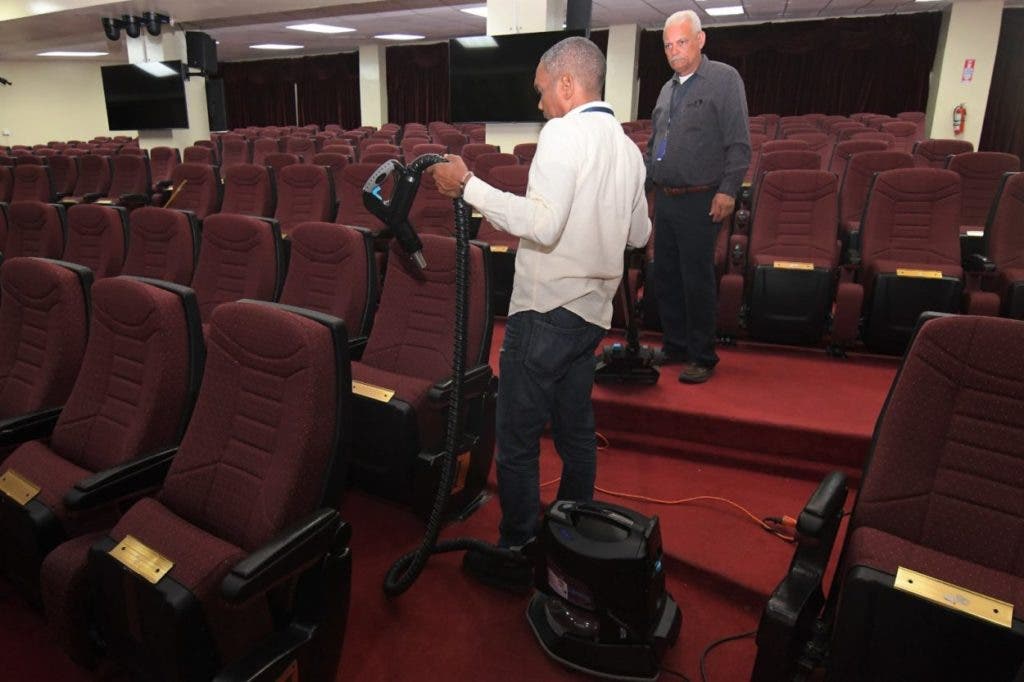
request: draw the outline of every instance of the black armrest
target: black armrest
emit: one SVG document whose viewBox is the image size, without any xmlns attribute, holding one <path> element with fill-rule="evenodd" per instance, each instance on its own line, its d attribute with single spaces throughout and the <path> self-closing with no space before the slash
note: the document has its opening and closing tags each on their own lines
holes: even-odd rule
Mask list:
<svg viewBox="0 0 1024 682">
<path fill-rule="evenodd" d="M 131 194 L 121 194 L 118 200 L 123 203 L 138 203 L 149 204 L 150 198 L 147 194 L 137 193 L 133 193 Z"/>
<path fill-rule="evenodd" d="M 78 482 L 64 497 L 65 506 L 74 512 L 97 507 L 112 503 L 134 494 L 140 494 L 161 484 L 166 476 L 178 447 L 174 446 L 166 449 L 140 456 L 122 464 L 96 473 Z"/>
<path fill-rule="evenodd" d="M 972 253 L 965 258 L 962 265 L 967 272 L 976 273 L 985 273 L 994 272 L 996 268 L 995 263 L 982 254 L 976 253 Z"/>
<path fill-rule="evenodd" d="M 361 336 L 349 338 L 348 343 L 349 356 L 351 360 L 359 360 L 361 357 L 366 347 L 368 340 L 368 336 Z"/>
<path fill-rule="evenodd" d="M 0 421 L 0 447 L 7 446 L 47 437 L 51 434 L 61 413 L 62 407 L 54 407 L 27 414 L 13 417 Z"/>
<path fill-rule="evenodd" d="M 279 583 L 290 578 L 324 556 L 331 548 L 339 532 L 349 533 L 347 524 L 343 528 L 338 511 L 324 507 L 287 530 L 236 564 L 221 583 L 221 595 L 230 602 L 239 603 L 256 594 L 264 593 Z"/>
<path fill-rule="evenodd" d="M 89 203 L 94 202 L 104 196 L 104 193 L 100 192 L 95 192 L 91 193 L 88 193 L 82 196 L 81 199 L 83 203 Z"/>
<path fill-rule="evenodd" d="M 172 180 L 164 180 L 157 182 L 154 186 L 155 188 L 161 190 L 166 190 L 171 188 L 172 184 Z"/>
<path fill-rule="evenodd" d="M 466 371 L 464 379 L 463 390 L 464 397 L 469 397 L 481 394 L 488 386 L 492 373 L 490 366 L 482 363 Z M 428 399 L 436 402 L 448 400 L 449 394 L 453 391 L 455 382 L 453 377 L 449 377 L 429 388 Z"/>
<path fill-rule="evenodd" d="M 823 531 L 832 523 L 841 512 L 847 496 L 846 476 L 840 472 L 831 472 L 826 476 L 808 501 L 798 518 L 797 531 L 801 537 L 820 539 Z"/>
</svg>

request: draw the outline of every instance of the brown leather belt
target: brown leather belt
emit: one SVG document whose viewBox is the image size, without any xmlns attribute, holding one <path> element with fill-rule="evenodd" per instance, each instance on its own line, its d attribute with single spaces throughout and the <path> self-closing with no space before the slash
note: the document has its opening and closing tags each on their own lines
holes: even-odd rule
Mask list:
<svg viewBox="0 0 1024 682">
<path fill-rule="evenodd" d="M 715 185 L 702 185 L 694 186 L 672 187 L 660 185 L 657 185 L 657 188 L 669 196 L 677 196 L 694 193 L 699 193 L 711 191 L 717 189 Z"/>
</svg>

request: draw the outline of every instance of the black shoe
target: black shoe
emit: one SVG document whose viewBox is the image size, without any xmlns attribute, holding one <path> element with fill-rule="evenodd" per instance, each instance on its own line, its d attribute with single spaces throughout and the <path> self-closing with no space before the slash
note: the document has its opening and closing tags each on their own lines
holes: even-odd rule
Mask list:
<svg viewBox="0 0 1024 682">
<path fill-rule="evenodd" d="M 517 594 L 526 594 L 533 587 L 533 565 L 525 556 L 517 553 L 515 558 L 508 558 L 475 549 L 470 549 L 463 555 L 462 568 L 475 579 L 483 584 Z"/>
<path fill-rule="evenodd" d="M 689 363 L 682 371 L 679 376 L 679 381 L 683 383 L 697 384 L 706 382 L 714 371 L 714 367 L 707 367 L 699 365 L 695 363 Z"/>
<path fill-rule="evenodd" d="M 659 366 L 677 364 L 685 364 L 688 360 L 686 351 L 674 351 L 662 349 L 655 350 L 652 361 L 652 365 Z"/>
</svg>

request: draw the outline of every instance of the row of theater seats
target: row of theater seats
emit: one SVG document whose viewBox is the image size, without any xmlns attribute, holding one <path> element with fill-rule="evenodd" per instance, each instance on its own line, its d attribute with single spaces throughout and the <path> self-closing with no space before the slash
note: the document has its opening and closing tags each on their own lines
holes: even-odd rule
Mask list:
<svg viewBox="0 0 1024 682">
<path fill-rule="evenodd" d="M 332 315 L 284 303 L 228 300 L 209 313 L 199 291 L 155 279 L 120 276 L 95 282 L 83 266 L 37 258 L 10 258 L 0 271 L 0 385 L 0 441 L 10 453 L 0 466 L 0 569 L 29 599 L 41 600 L 54 634 L 71 655 L 88 666 L 99 653 L 142 677 L 170 680 L 211 679 L 215 673 L 246 676 L 270 665 L 277 676 L 297 657 L 303 679 L 334 680 L 347 608 L 351 560 L 346 547 L 349 533 L 336 511 L 347 480 L 426 514 L 440 475 L 450 377 L 455 248 L 452 239 L 424 234 L 425 271 L 395 252 L 370 338 L 348 338 L 343 321 Z M 464 486 L 448 500 L 450 510 L 462 509 L 484 488 L 493 448 L 493 381 L 488 363 L 491 331 L 486 246 L 471 247 L 465 431 L 471 454 L 460 464 Z M 366 234 L 336 224 L 299 225 L 283 301 L 294 276 L 302 280 L 302 301 L 338 296 L 337 288 L 372 290 L 374 278 Z M 242 258 L 225 257 L 226 281 L 243 283 L 248 278 L 233 268 L 242 260 L 272 267 L 257 244 Z M 236 252 L 253 240 L 222 230 L 211 217 L 203 236 L 228 236 Z M 27 385 L 18 395 L 48 395 L 36 404 L 6 404 L 15 381 Z M 63 397 L 54 394 L 55 379 L 71 384 Z M 142 562 L 117 558 L 141 554 Z"/>
</svg>

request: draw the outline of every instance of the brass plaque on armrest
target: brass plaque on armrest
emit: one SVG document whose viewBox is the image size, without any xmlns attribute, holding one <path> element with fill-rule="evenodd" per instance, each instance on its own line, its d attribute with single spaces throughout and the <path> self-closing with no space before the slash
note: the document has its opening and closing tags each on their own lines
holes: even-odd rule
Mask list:
<svg viewBox="0 0 1024 682">
<path fill-rule="evenodd" d="M 490 249 L 492 253 L 508 253 L 510 250 L 507 245 L 491 245 Z"/>
<path fill-rule="evenodd" d="M 935 270 L 928 270 L 912 269 L 898 268 L 896 272 L 898 277 L 907 277 L 933 279 L 941 279 L 943 275 L 941 271 Z"/>
<path fill-rule="evenodd" d="M 809 271 L 814 269 L 814 264 L 809 262 L 779 261 L 773 261 L 773 268 L 777 269 L 800 270 L 805 270 Z"/>
<path fill-rule="evenodd" d="M 355 380 L 352 380 L 352 390 L 353 394 L 381 402 L 386 403 L 390 401 L 395 394 L 394 390 L 381 387 Z"/>
<path fill-rule="evenodd" d="M 153 584 L 159 582 L 173 567 L 174 563 L 167 558 L 142 543 L 131 535 L 127 535 L 116 547 L 109 551 L 109 555 L 132 571 Z"/>
<path fill-rule="evenodd" d="M 100 199 L 93 203 L 95 203 L 99 205 L 112 205 L 116 202 L 114 200 L 107 198 L 103 199 Z"/>
<path fill-rule="evenodd" d="M 1012 627 L 1013 605 L 903 567 L 898 567 L 894 587 L 899 590 L 910 593 L 939 605 L 1007 628 Z"/>
<path fill-rule="evenodd" d="M 33 499 L 39 493 L 40 488 L 22 476 L 12 469 L 9 469 L 0 476 L 0 491 L 19 505 L 23 506 Z"/>
</svg>

